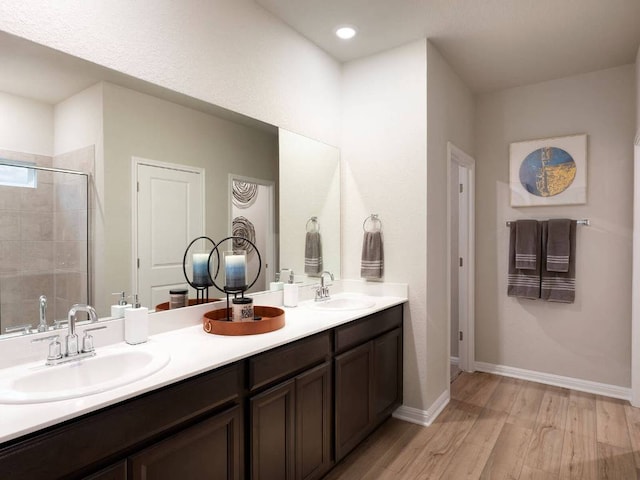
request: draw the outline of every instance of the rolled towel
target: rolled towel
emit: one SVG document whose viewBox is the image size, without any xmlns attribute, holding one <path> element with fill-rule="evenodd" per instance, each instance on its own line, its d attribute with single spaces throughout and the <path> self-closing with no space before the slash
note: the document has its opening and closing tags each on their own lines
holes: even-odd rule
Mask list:
<svg viewBox="0 0 640 480">
<path fill-rule="evenodd" d="M 568 272 L 569 268 L 570 248 L 570 231 L 571 219 L 550 219 L 548 222 L 548 230 L 546 246 L 546 269 L 550 272 Z"/>
<path fill-rule="evenodd" d="M 515 221 L 510 224 L 508 272 L 507 291 L 508 296 L 531 299 L 539 299 L 541 286 L 540 279 L 540 260 L 541 256 L 536 256 L 536 262 L 533 270 L 519 269 L 516 266 L 516 261 L 517 225 Z M 537 228 L 537 241 L 540 242 L 540 237 L 541 229 Z"/>
<path fill-rule="evenodd" d="M 361 277 L 367 279 L 380 279 L 383 277 L 384 269 L 384 256 L 382 235 L 380 231 L 369 232 L 365 231 L 363 238 L 361 264 Z"/>
<path fill-rule="evenodd" d="M 321 241 L 321 237 L 319 232 L 307 232 L 305 240 L 305 274 L 312 276 L 318 276 L 323 270 L 322 246 Z"/>
<path fill-rule="evenodd" d="M 548 262 L 542 262 L 541 283 L 541 298 L 548 301 L 566 303 L 573 303 L 575 300 L 575 279 L 576 257 L 575 253 L 576 249 L 576 220 L 570 220 L 569 247 L 569 256 L 568 271 L 564 272 L 548 271 L 546 264 Z M 548 222 L 543 222 L 542 228 L 543 232 L 542 255 L 545 256 L 548 243 L 549 227 Z"/>
<path fill-rule="evenodd" d="M 523 270 L 535 270 L 537 266 L 540 246 L 540 233 L 539 222 L 535 220 L 518 220 L 516 223 L 516 237 L 515 256 L 516 268 Z"/>
</svg>

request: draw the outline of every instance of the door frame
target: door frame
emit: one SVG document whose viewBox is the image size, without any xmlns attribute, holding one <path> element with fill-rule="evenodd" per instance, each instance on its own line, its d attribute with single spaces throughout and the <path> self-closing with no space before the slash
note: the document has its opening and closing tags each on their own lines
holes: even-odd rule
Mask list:
<svg viewBox="0 0 640 480">
<path fill-rule="evenodd" d="M 269 216 L 267 226 L 266 252 L 262 256 L 262 268 L 265 269 L 265 289 L 268 290 L 269 283 L 275 280 L 276 267 L 275 264 L 277 260 L 275 253 L 275 181 L 262 179 L 229 173 L 228 178 L 228 235 L 232 236 L 233 204 L 232 195 L 233 181 L 247 182 L 256 184 L 267 187 L 269 192 Z M 265 265 L 271 265 L 271 267 L 265 267 Z"/>
<path fill-rule="evenodd" d="M 634 147 L 634 197 L 633 220 L 633 241 L 632 268 L 632 322 L 631 335 L 632 339 L 631 360 L 631 404 L 635 407 L 640 407 L 640 290 L 640 182 L 640 134 L 635 136 Z"/>
<path fill-rule="evenodd" d="M 466 245 L 459 245 L 457 255 L 466 250 L 466 255 L 462 255 L 464 268 L 460 269 L 458 284 L 466 293 L 464 303 L 458 311 L 466 311 L 465 317 L 459 317 L 459 329 L 463 334 L 464 340 L 459 343 L 459 368 L 464 371 L 471 372 L 475 371 L 475 320 L 474 316 L 475 302 L 475 160 L 469 155 L 449 141 L 447 147 L 447 245 L 449 264 L 454 253 L 451 246 L 452 236 L 452 227 L 451 216 L 452 212 L 451 191 L 451 180 L 454 173 L 458 176 L 458 167 L 464 167 L 467 172 L 467 202 L 465 206 L 467 213 L 466 219 L 459 219 L 459 227 L 466 228 Z M 451 267 L 449 265 L 447 279 L 448 303 L 448 323 L 449 337 L 447 358 L 450 359 L 451 319 Z M 447 362 L 448 374 L 450 376 L 449 362 Z"/>
<path fill-rule="evenodd" d="M 206 232 L 206 205 L 205 170 L 204 168 L 153 160 L 135 156 L 132 156 L 131 167 L 131 205 L 135 207 L 132 208 L 131 221 L 131 250 L 132 254 L 131 261 L 132 268 L 131 279 L 131 285 L 132 289 L 131 294 L 138 293 L 139 268 L 138 267 L 138 204 L 138 166 L 143 165 L 200 174 L 203 204 L 202 213 L 202 220 L 203 232 Z"/>
</svg>

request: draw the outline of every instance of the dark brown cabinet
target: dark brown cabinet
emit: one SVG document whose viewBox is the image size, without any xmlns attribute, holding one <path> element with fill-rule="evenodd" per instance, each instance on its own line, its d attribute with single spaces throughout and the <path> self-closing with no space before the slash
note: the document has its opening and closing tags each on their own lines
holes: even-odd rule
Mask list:
<svg viewBox="0 0 640 480">
<path fill-rule="evenodd" d="M 57 478 L 82 478 L 86 480 L 240 479 L 265 480 L 316 480 L 321 478 L 402 403 L 402 309 L 400 305 L 261 353 L 227 366 L 193 377 L 9 442 L 0 445 L 0 478 L 35 480 Z"/>
<path fill-rule="evenodd" d="M 373 420 L 372 398 L 373 386 L 372 344 L 368 342 L 335 358 L 335 406 L 336 410 L 335 429 L 335 438 L 336 460 L 340 460 L 365 437 Z"/>
<path fill-rule="evenodd" d="M 30 436 L 0 447 L 0 478 L 16 480 L 49 480 L 53 478 L 83 478 L 100 471 L 99 479 L 121 479 L 118 461 L 123 462 L 129 457 L 150 446 L 157 444 L 190 426 L 207 420 L 239 403 L 244 377 L 244 368 L 240 362 L 194 377 L 120 403 L 54 427 L 37 435 Z"/>
<path fill-rule="evenodd" d="M 84 480 L 127 480 L 127 464 L 126 460 L 123 460 L 83 479 Z"/>
<path fill-rule="evenodd" d="M 192 480 L 206 479 L 239 480 L 243 478 L 242 431 L 242 416 L 240 407 L 237 406 L 188 428 L 129 457 L 128 461 L 130 468 L 129 480 L 173 480 L 181 478 Z"/>
<path fill-rule="evenodd" d="M 250 399 L 251 421 L 251 478 L 255 480 L 282 479 L 292 479 L 294 468 L 294 431 L 295 409 L 294 403 L 295 381 L 292 379 Z"/>
<path fill-rule="evenodd" d="M 312 480 L 323 476 L 331 467 L 332 390 L 331 373 L 332 331 L 328 330 L 318 334 L 255 356 L 249 359 L 250 421 L 250 468 L 252 480 Z"/>
<path fill-rule="evenodd" d="M 296 409 L 295 416 L 296 420 L 295 429 L 295 480 L 311 480 L 321 478 L 331 467 L 331 438 L 332 396 L 331 363 L 327 362 L 296 377 L 295 382 L 295 401 Z"/>
<path fill-rule="evenodd" d="M 399 327 L 379 337 L 373 341 L 373 404 L 375 420 L 382 420 L 391 413 L 401 404 L 402 394 L 402 331 Z"/>
<path fill-rule="evenodd" d="M 381 312 L 349 325 L 336 329 L 336 348 L 340 353 L 334 357 L 335 371 L 335 460 L 339 461 L 357 445 L 402 403 L 402 311 L 397 308 Z"/>
</svg>

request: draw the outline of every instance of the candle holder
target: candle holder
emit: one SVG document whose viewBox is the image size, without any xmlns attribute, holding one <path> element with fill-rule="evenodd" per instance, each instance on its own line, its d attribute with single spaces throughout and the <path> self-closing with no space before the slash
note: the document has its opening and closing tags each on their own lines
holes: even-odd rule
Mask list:
<svg viewBox="0 0 640 480">
<path fill-rule="evenodd" d="M 209 298 L 209 287 L 215 285 L 211 274 L 212 253 L 216 251 L 216 259 L 217 259 L 215 276 L 218 275 L 220 265 L 218 252 L 215 249 L 216 245 L 212 239 L 206 236 L 201 236 L 194 239 L 186 248 L 183 258 L 183 273 L 188 284 L 196 290 L 196 304 L 206 303 Z M 210 251 L 201 249 L 194 251 L 189 258 L 190 249 L 197 241 L 208 241 L 215 247 Z M 187 259 L 191 259 L 192 263 L 192 277 L 190 279 L 187 273 Z"/>
<path fill-rule="evenodd" d="M 230 294 L 233 295 L 234 300 L 240 299 L 244 299 L 244 292 L 251 288 L 257 281 L 261 272 L 261 256 L 255 244 L 246 238 L 237 236 L 230 236 L 221 240 L 218 244 L 214 244 L 214 247 L 209 255 L 209 265 L 214 252 L 215 252 L 219 260 L 219 248 L 224 242 L 233 241 L 233 250 L 223 252 L 225 276 L 225 284 L 221 288 L 216 282 L 218 271 L 213 277 L 209 275 L 213 285 L 220 291 L 226 294 L 227 306 L 226 310 L 227 314 L 227 320 L 232 320 L 229 316 L 231 311 L 230 306 Z M 247 250 L 249 245 L 253 247 L 258 259 L 258 270 L 255 277 L 251 283 L 247 285 Z M 243 304 L 240 300 L 236 304 Z M 218 260 L 218 270 L 220 264 Z"/>
</svg>

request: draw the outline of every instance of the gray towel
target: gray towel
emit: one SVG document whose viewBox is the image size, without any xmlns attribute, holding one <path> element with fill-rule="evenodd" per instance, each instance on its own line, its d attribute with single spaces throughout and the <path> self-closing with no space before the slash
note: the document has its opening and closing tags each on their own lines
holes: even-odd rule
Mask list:
<svg viewBox="0 0 640 480">
<path fill-rule="evenodd" d="M 321 237 L 319 232 L 307 232 L 305 242 L 305 274 L 313 276 L 318 276 L 323 270 L 322 246 L 321 241 Z"/>
<path fill-rule="evenodd" d="M 374 232 L 364 232 L 361 262 L 361 277 L 367 279 L 380 279 L 383 277 L 384 269 L 384 257 L 382 235 L 380 231 Z"/>
<path fill-rule="evenodd" d="M 546 262 L 542 262 L 541 298 L 548 301 L 567 303 L 573 303 L 575 299 L 575 271 L 576 257 L 575 253 L 576 239 L 576 220 L 570 220 L 569 247 L 569 260 L 567 272 L 559 272 L 549 271 L 546 266 Z M 542 242 L 543 256 L 547 254 L 548 245 L 549 227 L 548 222 L 543 222 L 542 228 L 543 244 Z"/>
<path fill-rule="evenodd" d="M 518 220 L 516 223 L 516 237 L 515 256 L 516 268 L 522 270 L 535 270 L 538 264 L 540 245 L 540 233 L 539 222 L 535 220 Z"/>
<path fill-rule="evenodd" d="M 523 298 L 534 299 L 540 298 L 540 256 L 536 255 L 536 261 L 534 270 L 520 269 L 516 268 L 516 239 L 517 227 L 516 222 L 511 222 L 510 227 L 509 254 L 508 271 L 508 279 L 507 292 L 508 296 Z M 540 233 L 540 228 L 535 229 L 538 244 L 541 240 Z"/>
<path fill-rule="evenodd" d="M 569 268 L 570 244 L 570 229 L 571 219 L 550 219 L 548 222 L 548 234 L 546 246 L 546 269 L 550 272 L 568 272 Z"/>
</svg>

